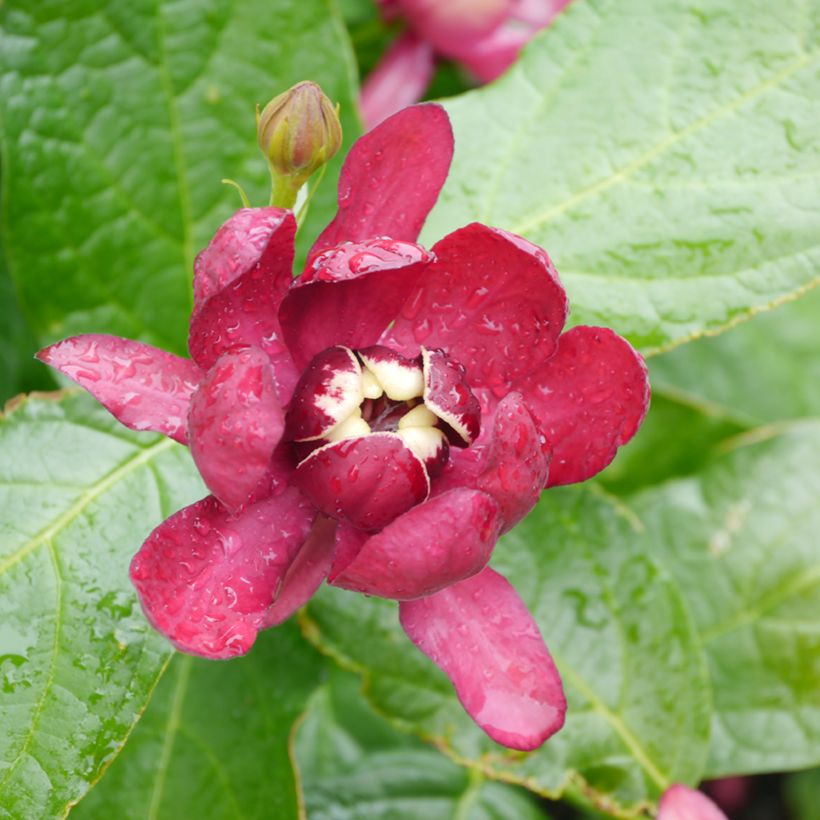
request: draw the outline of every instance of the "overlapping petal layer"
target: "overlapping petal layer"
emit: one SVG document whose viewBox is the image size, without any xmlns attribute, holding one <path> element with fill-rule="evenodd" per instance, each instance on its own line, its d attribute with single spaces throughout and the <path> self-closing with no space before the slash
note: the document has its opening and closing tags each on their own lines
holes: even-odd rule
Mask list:
<svg viewBox="0 0 820 820">
<path fill-rule="evenodd" d="M 297 550 L 307 538 L 316 511 L 294 488 L 255 504 L 233 518 L 215 498 L 209 497 L 181 510 L 166 520 L 153 531 L 132 561 L 131 578 L 139 594 L 142 606 L 150 622 L 180 650 L 210 658 L 226 658 L 247 653 L 254 641 L 258 630 L 264 626 L 270 608 Z"/>
<path fill-rule="evenodd" d="M 562 335 L 556 355 L 518 386 L 553 452 L 548 487 L 583 481 L 597 474 L 613 460 L 618 448 L 635 434 L 648 409 L 650 394 L 646 366 L 642 357 L 621 337 L 609 329 L 579 326 Z"/>
<path fill-rule="evenodd" d="M 498 506 L 488 495 L 478 490 L 454 489 L 415 507 L 399 517 L 379 533 L 357 543 L 355 533 L 346 532 L 347 527 L 340 528 L 341 546 L 345 556 L 340 560 L 335 560 L 330 580 L 333 585 L 381 597 L 407 600 L 435 593 L 447 586 L 477 573 L 486 565 L 496 541 L 501 523 Z"/>
<path fill-rule="evenodd" d="M 223 354 L 207 374 L 192 399 L 189 418 L 189 433 L 191 453 L 208 488 L 233 513 L 259 495 L 266 495 L 265 479 L 270 469 L 271 458 L 284 430 L 284 415 L 277 396 L 273 372 L 266 354 L 257 348 L 242 348 Z"/>
<path fill-rule="evenodd" d="M 139 342 L 103 334 L 86 334 L 65 339 L 39 351 L 37 358 L 72 379 L 94 396 L 124 425 L 134 430 L 150 430 L 164 434 L 182 443 L 187 443 L 187 418 L 191 397 L 204 374 L 195 363 Z"/>
<path fill-rule="evenodd" d="M 464 708 L 482 729 L 495 741 L 510 748 L 525 750 L 535 749 L 563 726 L 566 703 L 559 675 L 535 622 L 513 587 L 501 575 L 486 567 L 481 573 L 428 597 L 400 603 L 400 621 L 410 639 L 448 675 Z"/>
</svg>

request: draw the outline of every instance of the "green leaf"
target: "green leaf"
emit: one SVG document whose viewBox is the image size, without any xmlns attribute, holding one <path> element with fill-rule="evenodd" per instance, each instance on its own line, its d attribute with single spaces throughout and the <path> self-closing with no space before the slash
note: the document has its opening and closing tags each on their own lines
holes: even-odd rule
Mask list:
<svg viewBox="0 0 820 820">
<path fill-rule="evenodd" d="M 710 758 L 705 777 L 776 771 L 820 764 L 820 541 L 820 422 L 808 422 L 783 435 L 755 443 L 760 431 L 698 476 L 673 483 L 635 497 L 634 507 L 647 525 L 647 539 L 674 573 L 696 622 L 708 660 L 714 695 Z"/>
<path fill-rule="evenodd" d="M 789 777 L 785 784 L 785 795 L 790 817 L 794 820 L 820 820 L 820 804 L 817 798 L 820 793 L 820 769 L 815 769 L 810 771 L 797 773 Z"/>
<path fill-rule="evenodd" d="M 476 770 L 466 771 L 417 739 L 399 732 L 372 711 L 358 690 L 359 682 L 355 677 L 335 672 L 325 686 L 317 691 L 296 735 L 295 749 L 304 792 L 307 815 L 311 820 L 357 820 L 382 818 L 387 820 L 534 820 L 547 816 L 524 791 L 487 780 Z"/>
<path fill-rule="evenodd" d="M 433 740 L 458 761 L 553 797 L 578 786 L 601 807 L 614 813 L 634 812 L 654 799 L 670 781 L 695 782 L 700 778 L 707 749 L 709 714 L 709 688 L 695 633 L 675 586 L 637 542 L 640 524 L 602 495 L 589 489 L 564 489 L 547 492 L 533 513 L 498 545 L 493 565 L 510 579 L 533 612 L 562 674 L 569 700 L 567 725 L 538 751 L 527 755 L 511 754 L 492 743 L 463 712 L 446 677 L 410 644 L 399 627 L 395 604 L 325 589 L 308 605 L 305 632 L 322 649 L 364 674 L 367 694 L 378 710 L 402 726 Z"/>
<path fill-rule="evenodd" d="M 652 360 L 650 370 L 653 388 L 686 394 L 694 401 L 708 402 L 728 408 L 735 414 L 755 424 L 819 415 L 820 409 L 820 289 L 795 300 L 715 338 L 704 338 Z"/>
<path fill-rule="evenodd" d="M 61 816 L 100 776 L 106 764 L 126 739 L 170 656 L 170 647 L 145 621 L 128 578 L 128 562 L 152 527 L 173 511 L 205 494 L 186 450 L 167 439 L 127 431 L 86 395 L 55 395 L 19 400 L 0 422 L 0 694 L 0 815 L 43 818 Z"/>
<path fill-rule="evenodd" d="M 256 144 L 254 106 L 306 77 L 321 83 L 331 98 L 340 102 L 348 145 L 357 134 L 353 69 L 345 31 L 329 0 L 247 0 L 237 3 L 226 0 L 145 0 L 101 5 L 93 0 L 9 0 L 0 6 L 0 23 L 4 32 L 0 64 L 0 114 L 4 168 L 0 228 L 10 270 L 40 341 L 88 331 L 104 331 L 141 339 L 181 354 L 185 348 L 193 259 L 222 221 L 240 205 L 236 192 L 220 182 L 228 176 L 242 183 L 256 205 L 266 204 L 269 181 L 265 162 Z M 339 155 L 311 206 L 311 216 L 302 234 L 303 247 L 333 212 Z"/>
<path fill-rule="evenodd" d="M 221 663 L 177 654 L 125 749 L 99 784 L 71 815 L 80 819 L 199 818 L 206 820 L 227 818 L 296 818 L 301 799 L 289 744 L 293 723 L 304 710 L 309 696 L 319 684 L 325 663 L 290 624 L 261 634 L 249 656 Z"/>
<path fill-rule="evenodd" d="M 716 329 L 819 281 L 820 200 L 817 195 L 820 166 L 820 1 L 714 0 L 577 0 L 527 50 L 515 68 L 496 84 L 448 102 L 456 137 L 456 157 L 449 181 L 424 234 L 430 240 L 475 219 L 520 233 L 549 250 L 568 288 L 576 322 L 611 325 L 649 353 Z"/>
</svg>

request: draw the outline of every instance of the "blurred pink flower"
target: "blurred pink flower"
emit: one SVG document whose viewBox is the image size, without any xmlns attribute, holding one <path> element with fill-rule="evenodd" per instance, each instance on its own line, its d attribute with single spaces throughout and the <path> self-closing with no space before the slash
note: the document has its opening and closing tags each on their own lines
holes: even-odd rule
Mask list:
<svg viewBox="0 0 820 820">
<path fill-rule="evenodd" d="M 722 811 L 703 793 L 679 784 L 674 784 L 665 791 L 660 801 L 657 820 L 728 820 Z"/>
</svg>

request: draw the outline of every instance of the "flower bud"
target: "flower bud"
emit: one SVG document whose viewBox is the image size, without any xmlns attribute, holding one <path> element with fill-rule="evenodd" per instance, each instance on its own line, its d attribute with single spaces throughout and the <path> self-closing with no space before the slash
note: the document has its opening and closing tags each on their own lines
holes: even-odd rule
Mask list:
<svg viewBox="0 0 820 820">
<path fill-rule="evenodd" d="M 259 146 L 268 160 L 272 175 L 282 181 L 293 191 L 297 191 L 308 180 L 311 175 L 331 159 L 341 147 L 342 130 L 337 112 L 328 98 L 317 84 L 308 81 L 299 83 L 276 97 L 267 104 L 258 119 L 257 133 Z"/>
</svg>

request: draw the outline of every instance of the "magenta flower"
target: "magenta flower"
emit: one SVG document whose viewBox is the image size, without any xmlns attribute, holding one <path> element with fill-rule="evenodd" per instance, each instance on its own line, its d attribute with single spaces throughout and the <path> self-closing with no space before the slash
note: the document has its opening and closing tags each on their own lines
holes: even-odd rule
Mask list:
<svg viewBox="0 0 820 820">
<path fill-rule="evenodd" d="M 551 22 L 571 0 L 411 0 L 378 0 L 385 19 L 404 18 L 408 27 L 395 41 L 364 83 L 361 96 L 361 110 L 366 126 L 371 128 L 403 107 L 421 99 L 431 80 L 436 54 L 460 63 L 480 82 L 485 83 L 496 79 L 514 62 L 524 45 Z"/>
<path fill-rule="evenodd" d="M 703 793 L 679 784 L 674 784 L 665 791 L 660 801 L 657 820 L 728 820 L 723 812 Z"/>
<path fill-rule="evenodd" d="M 325 578 L 336 587 L 399 600 L 401 623 L 412 641 L 449 675 L 466 710 L 493 739 L 512 748 L 534 749 L 563 725 L 565 705 L 560 679 L 535 623 L 509 582 L 487 566 L 496 539 L 529 513 L 544 487 L 584 480 L 601 470 L 638 428 L 648 405 L 645 363 L 627 342 L 610 330 L 580 326 L 561 334 L 567 314 L 566 295 L 546 252 L 517 236 L 475 223 L 452 233 L 428 251 L 414 243 L 448 173 L 453 147 L 449 122 L 443 108 L 429 104 L 405 109 L 355 143 L 341 174 L 338 214 L 316 241 L 303 274 L 292 280 L 294 221 L 291 212 L 272 208 L 239 210 L 196 259 L 188 361 L 135 341 L 97 334 L 71 338 L 44 349 L 39 357 L 86 388 L 129 428 L 158 431 L 188 445 L 211 495 L 171 516 L 151 533 L 132 562 L 131 576 L 149 621 L 183 652 L 223 659 L 248 652 L 259 630 L 281 623 L 310 597 Z"/>
</svg>

